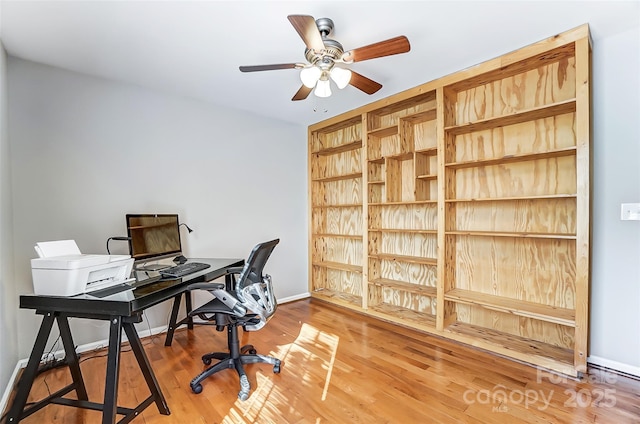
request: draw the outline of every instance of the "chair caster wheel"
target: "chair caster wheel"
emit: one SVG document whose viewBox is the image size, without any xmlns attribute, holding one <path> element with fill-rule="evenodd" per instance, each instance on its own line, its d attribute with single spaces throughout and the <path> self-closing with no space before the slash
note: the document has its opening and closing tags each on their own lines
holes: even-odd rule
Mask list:
<svg viewBox="0 0 640 424">
<path fill-rule="evenodd" d="M 202 360 L 204 365 L 208 365 L 207 366 L 211 364 L 212 362 L 213 361 L 209 358 L 203 358 Z"/>
<path fill-rule="evenodd" d="M 202 392 L 203 388 L 201 384 L 198 384 L 194 386 L 191 386 L 192 391 L 196 394 L 200 394 Z"/>
<path fill-rule="evenodd" d="M 251 349 L 247 352 L 250 354 L 255 355 L 257 353 L 256 349 Z"/>
<path fill-rule="evenodd" d="M 278 364 L 279 365 L 274 365 L 273 370 L 273 371 L 275 374 L 279 374 L 280 372 L 280 365 Z"/>
</svg>

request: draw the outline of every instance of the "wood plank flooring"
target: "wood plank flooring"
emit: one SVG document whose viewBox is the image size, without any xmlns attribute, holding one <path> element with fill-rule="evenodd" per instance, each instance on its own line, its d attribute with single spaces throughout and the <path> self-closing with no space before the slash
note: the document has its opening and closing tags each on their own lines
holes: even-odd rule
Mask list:
<svg viewBox="0 0 640 424">
<path fill-rule="evenodd" d="M 226 369 L 205 381 L 203 393 L 197 395 L 190 392 L 189 381 L 204 368 L 199 356 L 210 351 L 226 350 L 226 333 L 220 333 L 210 326 L 197 326 L 193 331 L 179 330 L 171 347 L 164 347 L 164 334 L 144 339 L 145 349 L 167 400 L 172 415 L 162 416 L 153 404 L 132 422 L 138 424 L 211 423 L 234 424 L 259 423 L 634 423 L 640 422 L 640 381 L 594 368 L 580 380 L 555 375 L 450 341 L 381 321 L 315 300 L 307 299 L 281 305 L 269 324 L 258 332 L 244 333 L 242 342 L 254 344 L 259 353 L 274 355 L 283 360 L 281 374 L 274 374 L 271 366 L 265 364 L 247 365 L 246 369 L 252 388 L 250 399 L 243 402 L 236 399 L 239 386 L 236 371 Z M 131 407 L 150 395 L 131 351 L 122 354 L 119 405 Z M 102 419 L 98 412 L 54 405 L 50 405 L 27 418 L 23 423 L 99 423 Z M 90 400 L 100 402 L 104 391 L 105 352 L 83 353 L 81 365 Z M 42 373 L 34 384 L 29 401 L 38 400 L 68 383 L 71 377 L 65 367 Z"/>
</svg>

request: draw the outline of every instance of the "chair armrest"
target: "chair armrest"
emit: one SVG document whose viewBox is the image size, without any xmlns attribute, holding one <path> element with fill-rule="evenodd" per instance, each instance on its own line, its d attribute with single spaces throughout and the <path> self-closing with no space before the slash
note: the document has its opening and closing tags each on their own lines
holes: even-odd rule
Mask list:
<svg viewBox="0 0 640 424">
<path fill-rule="evenodd" d="M 195 290 L 199 289 L 206 290 L 215 290 L 224 289 L 225 287 L 225 283 L 221 282 L 216 282 L 213 281 L 209 282 L 202 282 L 189 284 L 187 287 L 187 290 Z"/>
</svg>

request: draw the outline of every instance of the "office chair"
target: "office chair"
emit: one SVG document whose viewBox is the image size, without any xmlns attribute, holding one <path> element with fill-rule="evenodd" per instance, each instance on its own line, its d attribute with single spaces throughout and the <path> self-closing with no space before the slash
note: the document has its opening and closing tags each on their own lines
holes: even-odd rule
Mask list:
<svg viewBox="0 0 640 424">
<path fill-rule="evenodd" d="M 220 361 L 210 366 L 194 378 L 190 384 L 192 391 L 197 394 L 202 392 L 202 381 L 217 372 L 229 368 L 235 368 L 240 378 L 240 390 L 237 397 L 241 400 L 245 400 L 249 397 L 250 385 L 242 364 L 265 363 L 273 365 L 273 373 L 280 373 L 281 361 L 277 358 L 257 354 L 253 345 L 240 346 L 237 327 L 241 327 L 246 331 L 256 331 L 263 327 L 277 309 L 277 302 L 273 293 L 271 277 L 263 273 L 264 266 L 280 239 L 260 243 L 253 248 L 243 267 L 229 269 L 234 287 L 224 287 L 224 284 L 215 282 L 196 283 L 189 286 L 188 290 L 203 289 L 214 295 L 214 299 L 190 312 L 189 316 L 197 316 L 215 326 L 218 332 L 227 329 L 228 346 L 229 352 L 215 352 L 202 355 L 202 362 L 209 366 L 214 358 Z"/>
</svg>

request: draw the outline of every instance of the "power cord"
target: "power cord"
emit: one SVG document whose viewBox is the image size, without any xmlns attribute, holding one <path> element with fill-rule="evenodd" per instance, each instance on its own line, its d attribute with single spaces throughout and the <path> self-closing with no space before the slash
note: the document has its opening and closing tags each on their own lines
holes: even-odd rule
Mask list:
<svg viewBox="0 0 640 424">
<path fill-rule="evenodd" d="M 109 243 L 111 240 L 122 241 L 127 241 L 131 240 L 131 237 L 121 236 L 115 236 L 113 237 L 109 237 L 106 242 L 106 249 L 108 254 L 110 254 Z"/>
<path fill-rule="evenodd" d="M 44 356 L 45 360 L 41 360 L 40 365 L 36 373 L 37 376 L 53 369 L 68 365 L 66 362 L 66 357 L 61 359 L 57 359 L 52 355 L 61 340 L 61 335 L 58 335 L 48 352 Z M 8 409 L 0 418 L 0 423 L 6 423 L 6 418 L 9 413 Z M 47 376 L 45 374 L 43 381 L 47 389 L 48 394 L 50 395 L 51 391 L 46 380 Z M 20 386 L 23 375 L 21 375 L 13 388 Z M 37 402 L 27 402 L 24 406 L 28 407 L 33 405 Z"/>
</svg>

